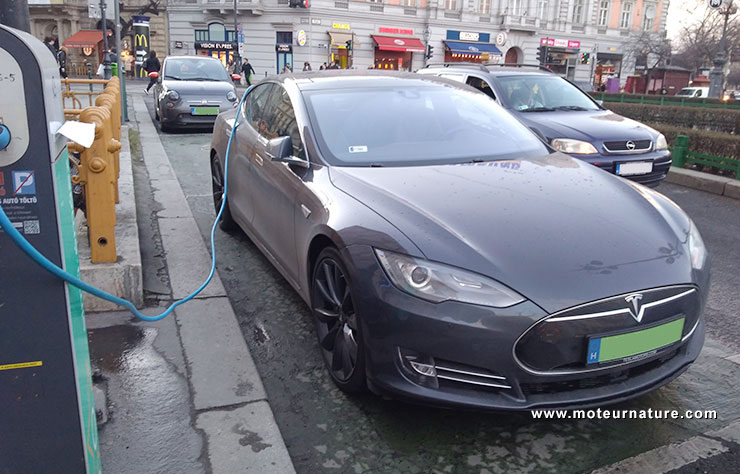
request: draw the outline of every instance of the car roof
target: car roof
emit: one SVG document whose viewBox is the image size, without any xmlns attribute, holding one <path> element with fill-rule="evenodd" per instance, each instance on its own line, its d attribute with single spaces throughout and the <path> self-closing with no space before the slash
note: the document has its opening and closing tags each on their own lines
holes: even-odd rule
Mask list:
<svg viewBox="0 0 740 474">
<path fill-rule="evenodd" d="M 176 56 L 167 56 L 166 55 L 165 60 L 174 59 L 199 59 L 208 60 L 219 61 L 220 63 L 220 60 L 216 58 L 211 56 L 189 55 L 178 55 Z"/>
<path fill-rule="evenodd" d="M 424 75 L 406 72 L 371 70 L 323 70 L 317 71 L 283 74 L 270 76 L 264 80 L 282 83 L 293 83 L 302 91 L 333 89 L 380 88 L 391 86 L 416 87 L 434 87 L 451 86 L 462 89 L 463 85 L 457 82 L 430 75 Z"/>
<path fill-rule="evenodd" d="M 463 63 L 459 64 L 449 63 L 426 66 L 422 71 L 442 71 L 454 73 L 466 73 L 475 72 L 481 74 L 488 74 L 494 76 L 508 76 L 531 75 L 549 76 L 556 75 L 554 72 L 540 69 L 538 65 L 514 65 L 506 66 L 490 65 L 490 66 L 474 63 Z"/>
</svg>

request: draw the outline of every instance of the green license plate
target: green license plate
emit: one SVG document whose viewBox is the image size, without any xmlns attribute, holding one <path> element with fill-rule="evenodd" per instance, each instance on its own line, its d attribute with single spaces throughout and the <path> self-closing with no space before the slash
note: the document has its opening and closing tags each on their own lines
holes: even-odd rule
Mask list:
<svg viewBox="0 0 740 474">
<path fill-rule="evenodd" d="M 592 364 L 622 359 L 656 350 L 674 343 L 681 339 L 685 318 L 682 317 L 667 323 L 634 332 L 606 336 L 589 338 L 586 359 L 588 364 Z"/>
<path fill-rule="evenodd" d="M 220 112 L 219 107 L 191 107 L 191 115 L 218 115 Z"/>
</svg>

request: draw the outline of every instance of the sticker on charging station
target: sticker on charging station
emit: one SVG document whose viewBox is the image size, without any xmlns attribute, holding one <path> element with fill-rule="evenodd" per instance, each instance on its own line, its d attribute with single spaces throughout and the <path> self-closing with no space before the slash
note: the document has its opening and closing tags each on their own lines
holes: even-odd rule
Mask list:
<svg viewBox="0 0 740 474">
<path fill-rule="evenodd" d="M 12 183 L 14 190 L 14 195 L 36 195 L 36 189 L 34 171 L 12 171 Z"/>
<path fill-rule="evenodd" d="M 27 368 L 38 367 L 43 366 L 43 361 L 30 361 L 32 362 L 27 362 L 10 364 L 0 365 L 0 371 Z"/>
<path fill-rule="evenodd" d="M 5 184 L 4 179 L 4 173 L 2 172 L 0 172 L 0 197 L 5 196 L 6 194 Z"/>
</svg>

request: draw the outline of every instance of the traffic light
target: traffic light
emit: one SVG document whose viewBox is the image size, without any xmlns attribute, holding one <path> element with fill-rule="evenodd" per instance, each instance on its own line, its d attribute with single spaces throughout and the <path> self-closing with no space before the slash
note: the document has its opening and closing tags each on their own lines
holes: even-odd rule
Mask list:
<svg viewBox="0 0 740 474">
<path fill-rule="evenodd" d="M 346 43 L 346 48 L 348 51 L 352 50 L 352 40 L 347 40 Z"/>
<path fill-rule="evenodd" d="M 547 63 L 548 51 L 548 47 L 543 45 L 538 48 L 537 55 L 537 60 L 540 65 L 544 65 Z"/>
<path fill-rule="evenodd" d="M 590 53 L 582 53 L 580 59 L 580 63 L 583 64 L 590 64 L 591 60 L 590 55 Z"/>
<path fill-rule="evenodd" d="M 433 51 L 434 47 L 431 45 L 427 45 L 427 50 L 425 56 L 426 59 L 431 59 L 433 55 Z"/>
</svg>

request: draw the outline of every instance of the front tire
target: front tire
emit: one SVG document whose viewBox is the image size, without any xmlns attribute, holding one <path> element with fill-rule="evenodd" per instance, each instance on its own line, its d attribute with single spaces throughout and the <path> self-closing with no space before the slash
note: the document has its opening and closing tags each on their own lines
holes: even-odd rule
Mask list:
<svg viewBox="0 0 740 474">
<path fill-rule="evenodd" d="M 224 197 L 224 175 L 216 153 L 211 158 L 212 185 L 214 205 L 217 215 L 222 205 Z M 220 225 L 221 229 L 227 232 L 234 232 L 238 227 L 231 214 L 227 195 L 227 200 L 224 206 L 223 212 L 221 216 Z"/>
<path fill-rule="evenodd" d="M 332 247 L 327 247 L 321 252 L 313 269 L 311 300 L 320 348 L 325 364 L 334 383 L 344 392 L 353 393 L 364 391 L 366 387 L 365 350 L 362 333 L 354 304 L 351 282 L 347 277 L 347 270 L 338 251 Z"/>
</svg>

